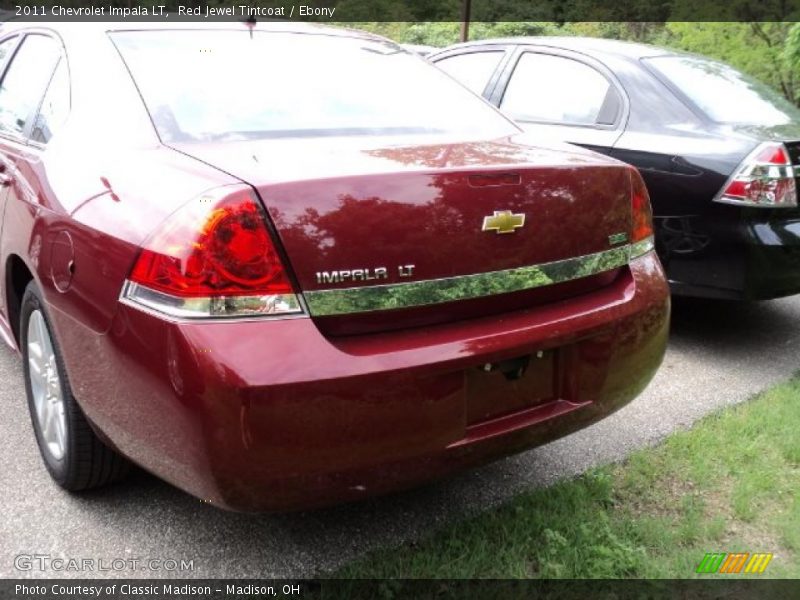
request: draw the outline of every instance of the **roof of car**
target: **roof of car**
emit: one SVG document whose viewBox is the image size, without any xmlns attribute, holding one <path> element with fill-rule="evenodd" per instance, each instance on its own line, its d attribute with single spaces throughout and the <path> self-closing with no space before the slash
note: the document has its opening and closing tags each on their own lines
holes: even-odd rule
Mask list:
<svg viewBox="0 0 800 600">
<path fill-rule="evenodd" d="M 539 36 L 531 36 L 529 37 L 522 37 L 500 38 L 474 41 L 449 47 L 448 49 L 490 44 L 515 45 L 533 45 L 555 47 L 585 53 L 602 53 L 636 59 L 640 58 L 673 54 L 673 51 L 645 44 L 599 38 L 561 36 L 563 37 Z"/>
<path fill-rule="evenodd" d="M 48 29 L 65 33 L 80 31 L 102 32 L 106 31 L 171 30 L 224 30 L 247 29 L 251 26 L 243 20 L 235 21 L 173 22 L 149 22 L 127 21 L 113 22 L 97 21 L 75 22 L 25 22 L 12 20 L 0 23 L 0 35 L 22 29 Z M 264 19 L 258 20 L 253 27 L 254 31 L 301 33 L 332 35 L 387 41 L 385 38 L 364 31 L 342 27 L 320 25 L 313 23 L 291 22 Z"/>
</svg>

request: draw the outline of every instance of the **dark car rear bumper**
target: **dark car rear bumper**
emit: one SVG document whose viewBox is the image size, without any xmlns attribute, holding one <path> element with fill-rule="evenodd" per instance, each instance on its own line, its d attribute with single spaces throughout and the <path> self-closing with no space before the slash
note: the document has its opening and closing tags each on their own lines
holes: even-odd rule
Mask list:
<svg viewBox="0 0 800 600">
<path fill-rule="evenodd" d="M 755 221 L 745 225 L 746 229 L 747 250 L 746 255 L 745 298 L 756 300 L 773 298 L 800 293 L 800 217 L 791 219 L 760 222 Z"/>
<path fill-rule="evenodd" d="M 74 391 L 89 419 L 111 444 L 140 465 L 198 497 L 225 508 L 248 511 L 284 510 L 327 504 L 399 489 L 549 441 L 596 421 L 633 399 L 646 386 L 663 358 L 668 333 L 669 297 L 661 266 L 652 252 L 632 261 L 611 285 L 566 301 L 502 315 L 394 332 L 335 338 L 324 337 L 309 318 L 212 323 L 173 323 L 122 304 L 109 335 L 92 335 L 74 321 L 60 317 L 59 329 L 63 342 L 78 348 L 68 366 Z M 498 364 L 522 356 L 531 356 L 531 379 L 510 381 L 500 372 L 481 372 L 486 363 Z M 529 402 L 530 390 L 539 390 L 540 400 Z M 509 412 L 492 412 L 494 406 L 515 407 Z M 86 355 L 105 357 L 103 361 L 85 361 Z"/>
<path fill-rule="evenodd" d="M 713 207 L 709 214 L 702 216 L 655 218 L 657 248 L 665 268 L 673 294 L 737 300 L 764 300 L 800 293 L 800 215 L 795 209 L 744 209 L 732 206 Z"/>
</svg>

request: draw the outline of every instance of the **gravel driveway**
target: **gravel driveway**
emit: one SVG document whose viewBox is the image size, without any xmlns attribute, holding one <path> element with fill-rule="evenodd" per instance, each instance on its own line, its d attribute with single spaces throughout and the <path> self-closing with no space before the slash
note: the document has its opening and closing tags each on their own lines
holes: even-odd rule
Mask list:
<svg viewBox="0 0 800 600">
<path fill-rule="evenodd" d="M 798 367 L 800 348 L 800 297 L 750 305 L 697 301 L 674 302 L 672 339 L 663 367 L 644 394 L 620 412 L 584 431 L 524 454 L 412 492 L 318 512 L 278 516 L 239 515 L 219 511 L 140 471 L 119 486 L 75 498 L 59 490 L 50 480 L 40 462 L 28 419 L 19 361 L 8 349 L 0 348 L 0 519 L 0 577 L 116 576 L 121 577 L 302 577 L 330 569 L 370 549 L 417 537 L 446 522 L 499 503 L 520 491 L 578 473 L 592 466 L 620 459 L 636 448 L 655 443 L 671 431 L 684 428 L 709 411 L 745 400 L 756 392 L 789 377 Z M 45 570 L 15 570 L 15 557 L 21 554 L 65 558 L 102 560 L 107 569 L 114 559 L 140 559 L 139 568 L 133 571 L 130 560 L 120 570 L 101 573 Z M 141 569 L 147 559 L 193 560 L 193 569 L 175 572 Z"/>
</svg>

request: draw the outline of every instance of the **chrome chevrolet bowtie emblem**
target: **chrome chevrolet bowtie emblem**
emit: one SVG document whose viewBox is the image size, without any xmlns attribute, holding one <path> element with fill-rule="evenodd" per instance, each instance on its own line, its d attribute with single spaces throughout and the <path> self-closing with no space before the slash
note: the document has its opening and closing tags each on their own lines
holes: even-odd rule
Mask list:
<svg viewBox="0 0 800 600">
<path fill-rule="evenodd" d="M 494 211 L 494 215 L 484 217 L 482 227 L 482 231 L 494 231 L 499 234 L 514 233 L 516 229 L 523 227 L 525 222 L 525 213 L 515 214 L 508 210 Z"/>
</svg>

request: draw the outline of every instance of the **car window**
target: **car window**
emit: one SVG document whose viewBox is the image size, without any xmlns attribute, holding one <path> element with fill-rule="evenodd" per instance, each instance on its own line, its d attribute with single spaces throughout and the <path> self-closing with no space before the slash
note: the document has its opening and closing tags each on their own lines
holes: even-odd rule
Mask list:
<svg viewBox="0 0 800 600">
<path fill-rule="evenodd" d="M 19 37 L 15 36 L 0 43 L 0 74 L 6 61 L 9 57 L 11 52 L 14 48 L 18 42 L 18 38 Z"/>
<path fill-rule="evenodd" d="M 66 59 L 61 58 L 49 84 L 32 129 L 30 138 L 34 141 L 44 144 L 50 141 L 51 137 L 65 120 L 69 112 L 70 102 L 70 95 L 68 71 Z"/>
<path fill-rule="evenodd" d="M 742 123 L 767 126 L 787 124 L 800 119 L 800 111 L 781 95 L 764 84 L 725 64 L 698 57 L 673 55 L 642 59 L 680 90 L 702 111 L 713 121 L 724 123 Z"/>
<path fill-rule="evenodd" d="M 503 51 L 481 51 L 447 57 L 435 62 L 436 66 L 440 68 L 458 81 L 477 94 L 482 94 L 488 82 L 498 65 L 504 53 Z"/>
<path fill-rule="evenodd" d="M 595 69 L 575 60 L 559 56 L 526 52 L 519 59 L 505 91 L 500 107 L 506 114 L 517 120 L 592 125 L 604 120 L 600 118 L 609 95 L 614 93 L 608 80 Z"/>
<path fill-rule="evenodd" d="M 21 137 L 29 121 L 38 107 L 59 57 L 60 49 L 59 44 L 49 37 L 40 35 L 29 35 L 23 41 L 22 45 L 14 57 L 0 85 L 0 133 Z"/>
<path fill-rule="evenodd" d="M 279 32 L 228 31 L 153 31 L 119 32 L 111 34 L 133 77 L 163 142 L 237 141 L 250 139 L 337 136 L 457 136 L 461 139 L 482 139 L 516 133 L 516 127 L 433 65 L 389 42 L 350 36 L 300 34 Z"/>
</svg>

